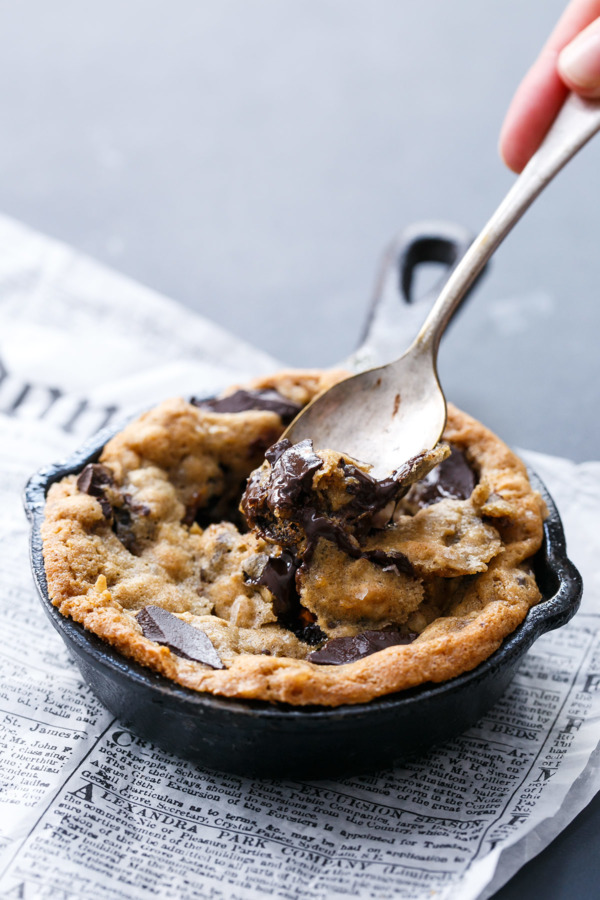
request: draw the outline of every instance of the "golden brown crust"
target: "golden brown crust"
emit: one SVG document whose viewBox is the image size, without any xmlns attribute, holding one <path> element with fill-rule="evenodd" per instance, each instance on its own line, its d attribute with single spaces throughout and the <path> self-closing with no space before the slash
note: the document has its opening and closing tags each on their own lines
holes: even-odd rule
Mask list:
<svg viewBox="0 0 600 900">
<path fill-rule="evenodd" d="M 242 578 L 243 567 L 266 547 L 255 534 L 241 534 L 232 526 L 200 528 L 184 523 L 186 512 L 223 491 L 224 471 L 232 482 L 240 481 L 261 461 L 266 442 L 274 442 L 281 432 L 281 422 L 274 413 L 257 411 L 229 415 L 204 413 L 182 400 L 162 403 L 107 443 L 101 461 L 111 469 L 120 488 L 144 509 L 144 535 L 153 535 L 134 556 L 109 528 L 97 499 L 77 490 L 74 476 L 51 486 L 42 533 L 50 598 L 63 615 L 70 616 L 130 658 L 187 687 L 224 696 L 327 706 L 358 703 L 428 682 L 441 682 L 474 668 L 496 650 L 541 596 L 527 562 L 541 545 L 545 510 L 540 496 L 530 488 L 524 464 L 486 427 L 450 405 L 444 439 L 464 450 L 480 481 L 469 501 L 450 501 L 443 527 L 457 528 L 479 517 L 467 534 L 462 556 L 460 534 L 433 565 L 417 517 L 401 516 L 406 530 L 394 544 L 412 560 L 419 579 L 406 590 L 402 620 L 420 634 L 412 644 L 393 646 L 344 666 L 316 665 L 306 660 L 307 646 L 277 624 L 269 593 Z M 227 667 L 217 670 L 178 656 L 143 635 L 134 613 L 149 604 L 158 604 L 206 631 Z M 271 387 L 303 404 L 340 377 L 340 373 L 288 372 L 255 382 L 253 387 Z M 380 570 L 367 598 L 371 609 L 369 620 L 385 624 L 391 617 L 384 591 L 388 582 L 400 583 L 405 576 Z M 371 564 L 361 559 L 347 564 L 341 583 L 354 588 Z M 309 594 L 318 615 L 318 572 Z M 357 607 L 348 600 L 350 620 Z M 336 555 L 331 546 L 319 552 Z M 201 570 L 209 558 L 211 571 Z M 265 650 L 286 655 L 264 655 Z"/>
</svg>

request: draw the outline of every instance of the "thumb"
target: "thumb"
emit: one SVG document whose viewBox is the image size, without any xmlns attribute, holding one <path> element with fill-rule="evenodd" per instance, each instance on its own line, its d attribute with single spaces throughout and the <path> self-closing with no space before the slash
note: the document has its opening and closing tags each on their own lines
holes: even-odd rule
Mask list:
<svg viewBox="0 0 600 900">
<path fill-rule="evenodd" d="M 591 98 L 600 98 L 600 16 L 580 33 L 563 49 L 558 58 L 558 71 L 561 78 L 570 89 L 584 97 Z"/>
</svg>

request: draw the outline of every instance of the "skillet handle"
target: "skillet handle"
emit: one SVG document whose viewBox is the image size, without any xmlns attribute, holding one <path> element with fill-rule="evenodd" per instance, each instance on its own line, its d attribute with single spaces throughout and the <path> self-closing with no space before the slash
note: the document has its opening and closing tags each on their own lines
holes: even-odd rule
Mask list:
<svg viewBox="0 0 600 900">
<path fill-rule="evenodd" d="M 377 365 L 398 358 L 410 344 L 421 326 L 429 310 L 457 263 L 465 253 L 473 239 L 472 233 L 458 224 L 446 222 L 423 222 L 412 225 L 400 232 L 387 248 L 377 278 L 374 294 L 370 304 L 359 347 L 356 353 L 358 367 L 362 369 L 368 360 L 377 359 Z M 415 298 L 413 289 L 415 272 L 420 265 L 434 262 L 445 264 L 446 270 L 439 281 L 421 297 Z M 475 283 L 465 297 L 470 295 Z"/>
</svg>

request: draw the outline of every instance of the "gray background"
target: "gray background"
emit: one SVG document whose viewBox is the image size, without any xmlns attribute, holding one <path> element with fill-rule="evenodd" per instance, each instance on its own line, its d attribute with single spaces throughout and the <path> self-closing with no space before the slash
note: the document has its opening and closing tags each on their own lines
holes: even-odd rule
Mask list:
<svg viewBox="0 0 600 900">
<path fill-rule="evenodd" d="M 513 180 L 496 155 L 498 131 L 513 90 L 562 9 L 563 0 L 419 0 L 214 0 L 210 3 L 187 0 L 105 0 L 101 3 L 60 0 L 0 0 L 0 210 L 67 242 L 206 315 L 293 365 L 333 364 L 351 351 L 359 335 L 381 250 L 401 227 L 422 219 L 452 219 L 477 231 Z M 498 252 L 488 276 L 443 344 L 439 366 L 450 398 L 500 432 L 512 444 L 582 459 L 599 457 L 598 382 L 600 188 L 598 139 L 561 175 Z M 544 896 L 549 900 L 596 895 L 600 874 L 600 855 L 591 852 L 600 826 L 600 802 L 594 802 L 562 836 L 496 895 L 499 900 Z"/>
</svg>

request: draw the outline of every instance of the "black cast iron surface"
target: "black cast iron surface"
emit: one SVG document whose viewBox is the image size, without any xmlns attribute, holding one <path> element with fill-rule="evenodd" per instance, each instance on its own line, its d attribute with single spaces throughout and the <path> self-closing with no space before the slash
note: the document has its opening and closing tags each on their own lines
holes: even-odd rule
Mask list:
<svg viewBox="0 0 600 900">
<path fill-rule="evenodd" d="M 424 686 L 364 704 L 334 708 L 301 708 L 257 702 L 222 699 L 182 688 L 121 656 L 117 651 L 57 611 L 49 600 L 40 533 L 47 491 L 54 482 L 96 460 L 111 433 L 100 433 L 65 462 L 44 469 L 30 479 L 25 492 L 25 506 L 31 525 L 31 558 L 34 577 L 45 610 L 69 649 L 92 691 L 121 722 L 165 749 L 209 767 L 244 775 L 322 777 L 374 770 L 401 760 L 468 728 L 498 699 L 512 678 L 521 659 L 536 638 L 568 621 L 578 609 L 582 589 L 580 575 L 567 557 L 563 529 L 556 507 L 541 481 L 531 472 L 532 485 L 541 492 L 549 508 L 543 546 L 535 560 L 536 572 L 543 599 L 491 657 L 472 671 L 442 684 Z"/>
</svg>

